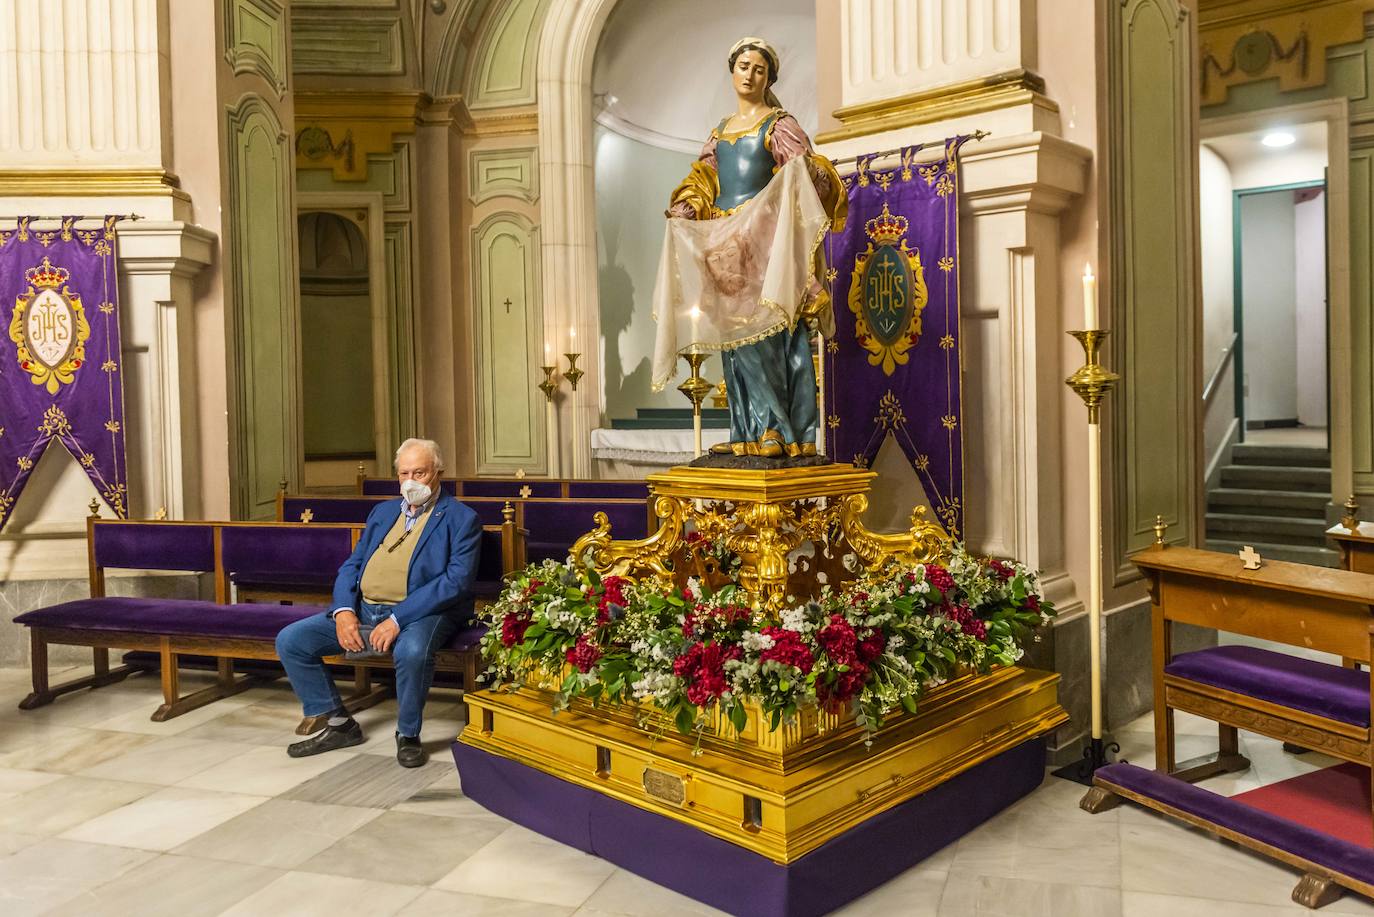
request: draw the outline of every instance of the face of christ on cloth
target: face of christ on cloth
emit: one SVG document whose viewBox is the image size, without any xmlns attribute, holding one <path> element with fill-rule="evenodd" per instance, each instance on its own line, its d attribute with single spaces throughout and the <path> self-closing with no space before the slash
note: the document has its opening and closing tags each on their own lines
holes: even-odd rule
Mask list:
<svg viewBox="0 0 1374 917">
<path fill-rule="evenodd" d="M 705 257 L 707 272 L 715 288 L 727 297 L 733 297 L 745 289 L 756 266 L 756 261 L 752 247 L 743 233 L 733 233 L 715 246 L 706 250 Z"/>
</svg>

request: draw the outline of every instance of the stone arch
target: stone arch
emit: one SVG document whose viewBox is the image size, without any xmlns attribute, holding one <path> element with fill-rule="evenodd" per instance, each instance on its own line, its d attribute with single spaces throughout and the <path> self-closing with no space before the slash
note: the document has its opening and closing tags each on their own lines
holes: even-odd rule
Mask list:
<svg viewBox="0 0 1374 917">
<path fill-rule="evenodd" d="M 591 85 L 593 59 L 603 27 L 617 0 L 552 0 L 545 15 L 536 64 L 536 91 L 539 123 L 540 213 L 542 244 L 542 283 L 546 340 L 557 340 L 573 327 L 580 341 L 599 341 L 599 327 L 595 206 L 593 179 L 593 127 Z M 587 477 L 591 474 L 590 431 L 600 419 L 601 365 L 593 352 L 586 361 L 586 377 L 576 392 L 569 392 L 571 435 L 564 440 L 572 444 L 572 477 Z"/>
</svg>

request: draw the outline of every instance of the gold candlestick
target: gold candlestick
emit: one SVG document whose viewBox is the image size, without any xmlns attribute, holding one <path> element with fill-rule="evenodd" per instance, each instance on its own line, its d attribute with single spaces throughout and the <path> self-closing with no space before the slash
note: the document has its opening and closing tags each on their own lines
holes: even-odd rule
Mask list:
<svg viewBox="0 0 1374 917">
<path fill-rule="evenodd" d="M 580 353 L 565 353 L 564 356 L 569 360 L 569 368 L 564 374 L 570 383 L 572 390 L 576 391 L 578 386 L 578 382 L 585 373 L 577 368 L 576 361 L 581 355 Z"/>
<path fill-rule="evenodd" d="M 544 381 L 538 384 L 538 388 L 542 391 L 549 402 L 553 401 L 559 386 L 555 374 L 558 367 L 550 365 L 545 365 L 540 367 L 544 373 L 545 377 Z"/>
<path fill-rule="evenodd" d="M 1120 378 L 1117 374 L 1105 370 L 1099 363 L 1098 353 L 1109 332 L 1100 330 L 1068 331 L 1085 349 L 1086 363 L 1066 379 L 1066 383 L 1081 397 L 1088 409 L 1088 423 L 1094 425 L 1099 423 L 1100 406 L 1105 396 Z"/>
<path fill-rule="evenodd" d="M 1084 402 L 1088 409 L 1089 586 L 1088 602 L 1090 685 L 1090 742 L 1084 753 L 1084 762 L 1061 769 L 1056 774 L 1090 784 L 1093 771 L 1107 763 L 1107 749 L 1103 737 L 1101 650 L 1101 625 L 1103 598 L 1102 569 L 1102 544 L 1101 443 L 1100 410 L 1103 399 L 1120 377 L 1104 369 L 1099 362 L 1099 349 L 1110 332 L 1098 329 L 1067 332 L 1083 346 L 1086 363 L 1066 379 L 1066 383 Z"/>
<path fill-rule="evenodd" d="M 1359 513 L 1360 507 L 1355 495 L 1351 493 L 1344 505 L 1345 515 L 1341 518 L 1340 523 L 1343 527 L 1352 532 L 1358 531 L 1360 526 Z"/>
<path fill-rule="evenodd" d="M 694 350 L 680 354 L 689 364 L 690 376 L 678 388 L 693 404 L 694 447 L 696 456 L 703 454 L 702 440 L 701 406 L 705 397 L 713 388 L 712 384 L 701 376 L 700 369 L 708 354 Z"/>
</svg>

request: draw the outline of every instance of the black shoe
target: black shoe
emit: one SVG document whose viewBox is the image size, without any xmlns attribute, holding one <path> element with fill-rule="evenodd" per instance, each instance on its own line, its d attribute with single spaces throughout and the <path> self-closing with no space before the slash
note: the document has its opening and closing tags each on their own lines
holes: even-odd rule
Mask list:
<svg viewBox="0 0 1374 917">
<path fill-rule="evenodd" d="M 361 726 L 354 720 L 350 719 L 347 723 L 337 726 L 328 726 L 323 730 L 310 738 L 292 744 L 287 748 L 288 755 L 294 758 L 308 757 L 325 752 L 361 744 L 365 741 Z"/>
<path fill-rule="evenodd" d="M 399 764 L 404 767 L 413 768 L 422 766 L 427 760 L 427 754 L 418 737 L 409 737 L 396 734 L 397 758 Z"/>
</svg>

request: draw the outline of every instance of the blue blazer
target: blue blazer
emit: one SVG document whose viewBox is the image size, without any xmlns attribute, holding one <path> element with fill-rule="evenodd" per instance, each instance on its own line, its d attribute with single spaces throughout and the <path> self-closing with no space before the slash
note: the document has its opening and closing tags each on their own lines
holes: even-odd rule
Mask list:
<svg viewBox="0 0 1374 917">
<path fill-rule="evenodd" d="M 391 609 L 400 626 L 436 614 L 449 614 L 457 619 L 470 614 L 473 604 L 472 587 L 478 564 L 482 527 L 476 512 L 447 494 L 441 493 L 416 544 L 408 569 L 406 598 Z M 360 582 L 367 562 L 379 547 L 402 511 L 403 498 L 381 502 L 369 514 L 365 528 L 353 552 L 340 569 L 334 585 L 333 609 L 348 608 L 358 610 L 361 599 Z"/>
</svg>

